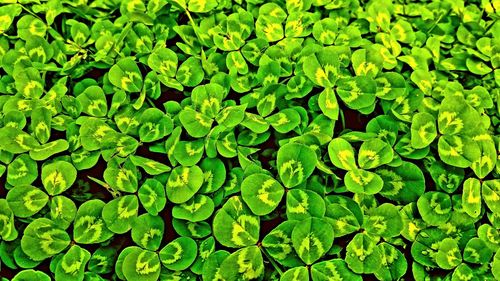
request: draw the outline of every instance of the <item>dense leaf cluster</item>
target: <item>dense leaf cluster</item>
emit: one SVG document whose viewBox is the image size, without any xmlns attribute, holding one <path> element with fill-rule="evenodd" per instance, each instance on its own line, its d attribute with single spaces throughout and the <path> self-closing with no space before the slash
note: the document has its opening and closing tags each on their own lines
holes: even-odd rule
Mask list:
<svg viewBox="0 0 500 281">
<path fill-rule="evenodd" d="M 431 1 L 349 0 L 0 0 L 0 275 L 2 280 L 65 281 L 127 280 L 132 281 L 178 280 L 236 281 L 245 280 L 319 281 L 328 280 L 500 280 L 500 128 L 500 0 L 435 0 Z"/>
</svg>

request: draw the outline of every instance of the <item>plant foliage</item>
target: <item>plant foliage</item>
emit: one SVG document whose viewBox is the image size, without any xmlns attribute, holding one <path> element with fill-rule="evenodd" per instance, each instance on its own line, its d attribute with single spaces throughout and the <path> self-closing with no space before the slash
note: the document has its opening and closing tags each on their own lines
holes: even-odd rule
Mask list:
<svg viewBox="0 0 500 281">
<path fill-rule="evenodd" d="M 199 280 L 213 281 L 278 280 L 286 281 L 367 280 L 500 280 L 500 0 L 439 0 L 417 1 L 371 0 L 64 0 L 0 0 L 0 281 Z"/>
</svg>

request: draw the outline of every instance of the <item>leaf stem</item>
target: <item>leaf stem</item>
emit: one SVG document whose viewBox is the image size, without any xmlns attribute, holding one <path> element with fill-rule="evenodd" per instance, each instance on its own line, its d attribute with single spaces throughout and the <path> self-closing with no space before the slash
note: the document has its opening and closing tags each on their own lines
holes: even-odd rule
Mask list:
<svg viewBox="0 0 500 281">
<path fill-rule="evenodd" d="M 188 9 L 186 8 L 188 7 L 183 7 L 186 14 L 189 20 L 194 32 L 196 35 L 199 41 L 201 42 L 203 41 L 199 34 L 198 26 L 197 26 Z M 201 48 L 201 52 L 202 56 L 200 57 L 205 58 L 205 54 L 202 47 Z"/>
<path fill-rule="evenodd" d="M 259 243 L 258 247 L 264 255 L 272 265 L 277 272 L 278 272 L 280 276 L 283 275 L 283 272 L 279 267 L 272 257 L 268 254 L 266 249 L 262 247 L 263 246 Z"/>
<path fill-rule="evenodd" d="M 447 12 L 440 15 L 438 19 L 434 22 L 430 29 L 426 32 L 427 35 L 433 31 L 433 30 L 442 19 L 443 17 L 448 15 L 451 11 L 452 10 L 448 10 Z"/>
<path fill-rule="evenodd" d="M 114 189 L 108 184 L 98 179 L 91 176 L 88 176 L 89 179 L 104 187 L 112 196 L 114 198 L 116 198 L 120 196 L 121 195 L 119 191 L 117 191 Z"/>
</svg>

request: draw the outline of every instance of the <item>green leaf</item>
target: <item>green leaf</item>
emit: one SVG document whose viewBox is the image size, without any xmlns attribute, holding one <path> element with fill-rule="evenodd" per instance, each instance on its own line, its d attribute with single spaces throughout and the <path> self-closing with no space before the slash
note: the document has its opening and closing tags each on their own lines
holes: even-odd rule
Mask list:
<svg viewBox="0 0 500 281">
<path fill-rule="evenodd" d="M 379 74 L 376 78 L 377 85 L 377 89 L 376 96 L 383 100 L 393 100 L 399 97 L 402 97 L 406 95 L 408 90 L 407 89 L 408 85 L 405 79 L 401 74 L 394 72 L 384 72 Z"/>
<path fill-rule="evenodd" d="M 180 65 L 176 75 L 176 79 L 184 86 L 192 87 L 196 86 L 201 83 L 204 77 L 204 72 L 199 59 L 192 57 L 190 57 Z"/>
<path fill-rule="evenodd" d="M 375 194 L 381 191 L 383 187 L 384 183 L 382 179 L 378 174 L 368 171 L 361 169 L 354 169 L 349 171 L 348 171 L 344 178 L 345 185 L 348 190 L 354 193 L 367 194 Z"/>
<path fill-rule="evenodd" d="M 263 259 L 260 250 L 257 246 L 250 246 L 243 248 L 236 251 L 223 260 L 220 266 L 219 273 L 222 279 L 227 281 L 248 280 L 252 280 L 261 278 L 264 273 L 264 268 Z"/>
<path fill-rule="evenodd" d="M 33 183 L 37 179 L 38 175 L 38 168 L 37 163 L 28 156 L 28 154 L 22 154 L 17 157 L 8 165 L 7 170 L 7 175 L 6 179 L 8 183 L 14 186 L 24 185 L 28 185 Z"/>
<path fill-rule="evenodd" d="M 286 197 L 286 212 L 288 220 L 302 220 L 311 217 L 311 216 L 320 218 L 324 216 L 325 212 L 325 203 L 322 197 L 317 193 L 311 190 L 298 189 L 288 190 Z"/>
<path fill-rule="evenodd" d="M 481 158 L 481 151 L 478 143 L 473 141 L 471 138 L 464 136 L 465 137 L 454 135 L 449 136 L 445 135 L 439 138 L 438 147 L 438 152 L 439 156 L 443 162 L 449 165 L 461 168 L 466 168 L 471 166 L 474 161 Z"/>
<path fill-rule="evenodd" d="M 179 141 L 175 147 L 174 154 L 175 158 L 181 165 L 186 166 L 192 166 L 198 163 L 201 159 L 203 155 L 204 151 L 204 143 L 202 139 L 200 139 L 193 141 Z"/>
<path fill-rule="evenodd" d="M 468 70 L 474 74 L 483 76 L 491 72 L 492 68 L 489 66 L 483 61 L 473 58 L 467 58 L 466 61 L 466 65 Z"/>
<path fill-rule="evenodd" d="M 163 138 L 172 132 L 173 128 L 173 123 L 170 117 L 164 114 L 161 110 L 154 108 L 148 108 L 141 114 L 140 119 L 141 125 L 139 128 L 139 137 L 141 142 L 151 142 L 156 141 Z"/>
<path fill-rule="evenodd" d="M 436 226 L 444 223 L 450 219 L 451 215 L 451 200 L 448 194 L 442 192 L 432 191 L 424 194 L 418 199 L 417 204 L 418 210 L 423 219 L 427 224 Z"/>
<path fill-rule="evenodd" d="M 77 176 L 77 172 L 74 166 L 69 163 L 65 161 L 57 161 L 49 164 L 44 165 L 41 172 L 42 182 L 43 185 L 48 194 L 54 196 L 62 193 L 71 187 L 75 181 Z"/>
<path fill-rule="evenodd" d="M 206 158 L 201 161 L 200 166 L 204 172 L 205 180 L 200 191 L 202 193 L 210 193 L 214 192 L 218 190 L 223 186 L 226 181 L 226 168 L 224 162 L 218 158 Z"/>
<path fill-rule="evenodd" d="M 393 151 L 391 147 L 385 142 L 379 139 L 376 138 L 363 142 L 359 150 L 358 155 L 358 163 L 361 169 L 372 169 L 391 162 L 393 159 Z"/>
<path fill-rule="evenodd" d="M 40 98 L 43 93 L 44 87 L 44 80 L 42 80 L 39 70 L 33 67 L 26 67 L 28 68 L 20 67 L 15 67 L 13 75 L 15 82 L 15 86 L 18 92 L 22 94 L 25 98 L 33 99 L 34 98 Z"/>
<path fill-rule="evenodd" d="M 86 89 L 79 95 L 75 99 L 81 104 L 83 112 L 91 116 L 98 117 L 102 117 L 106 116 L 108 109 L 106 98 L 104 92 L 101 87 L 97 86 L 91 86 Z"/>
<path fill-rule="evenodd" d="M 122 234 L 126 232 L 131 229 L 133 223 L 138 214 L 139 203 L 137 197 L 134 195 L 124 195 L 126 196 L 119 197 L 110 201 L 103 207 L 102 212 L 102 217 L 105 223 L 107 228 L 117 234 Z"/>
<path fill-rule="evenodd" d="M 114 86 L 119 88 L 128 92 L 138 92 L 142 89 L 143 83 L 143 79 L 139 68 L 135 62 L 133 58 L 122 58 L 114 65 L 110 69 L 108 75 L 109 80 Z"/>
<path fill-rule="evenodd" d="M 18 235 L 18 233 L 14 224 L 14 214 L 9 205 L 9 204 L 6 199 L 0 199 L 0 236 L 3 240 L 8 241 L 12 241 L 16 239 Z"/>
<path fill-rule="evenodd" d="M 230 255 L 230 253 L 224 250 L 220 250 L 213 252 L 207 259 L 203 266 L 202 274 L 203 280 L 214 280 L 220 276 L 219 274 L 220 268 L 221 263 Z"/>
<path fill-rule="evenodd" d="M 357 77 L 365 79 L 371 83 L 375 82 L 370 78 L 375 78 L 381 69 L 384 59 L 380 54 L 378 50 L 373 45 L 364 49 L 360 49 L 353 52 L 351 58 L 352 65 L 355 73 Z M 364 78 L 361 76 L 366 76 Z"/>
<path fill-rule="evenodd" d="M 291 236 L 294 228 L 298 223 L 300 221 L 294 220 L 286 220 L 278 225 L 267 234 L 262 241 L 262 245 L 270 256 L 277 262 L 287 267 L 292 267 L 299 266 L 303 264 L 302 260 L 299 257 L 293 247 Z"/>
<path fill-rule="evenodd" d="M 286 14 L 281 7 L 274 3 L 266 3 L 260 7 L 259 12 L 259 16 L 255 24 L 255 33 L 258 38 L 262 38 L 269 42 L 274 42 L 279 40 L 284 37 L 284 32 L 282 24 L 286 17 Z"/>
<path fill-rule="evenodd" d="M 206 136 L 209 132 L 212 127 L 213 120 L 207 116 L 188 107 L 181 111 L 179 115 L 179 119 L 183 127 L 185 128 L 189 135 L 195 138 L 200 138 Z"/>
<path fill-rule="evenodd" d="M 244 120 L 245 116 L 245 110 L 247 106 L 248 105 L 243 105 L 226 107 L 220 111 L 216 117 L 216 120 L 220 126 L 224 127 L 228 129 L 236 127 L 238 125 Z M 291 124 L 294 124 L 292 120 Z"/>
<path fill-rule="evenodd" d="M 20 14 L 22 10 L 22 6 L 18 4 L 8 4 L 10 5 L 5 5 L 1 7 L 0 8 L 0 14 L 2 14 L 2 17 L 0 21 L 0 34 L 2 35 L 7 31 L 8 31 L 16 16 Z M 5 2 L 8 3 L 10 2 Z"/>
<path fill-rule="evenodd" d="M 380 269 L 375 272 L 375 276 L 380 280 L 397 280 L 405 275 L 407 271 L 408 265 L 404 255 L 395 247 L 392 245 L 386 242 L 379 244 L 380 251 L 382 256 L 382 265 Z"/>
<path fill-rule="evenodd" d="M 389 199 L 404 203 L 409 203 L 414 202 L 424 193 L 426 185 L 424 175 L 420 168 L 416 165 L 410 162 L 402 162 L 401 166 L 393 167 L 386 167 L 377 169 L 376 173 L 380 176 L 383 181 L 383 187 L 379 194 Z"/>
<path fill-rule="evenodd" d="M 112 272 L 115 265 L 116 260 L 117 256 L 117 249 L 110 247 L 100 247 L 93 252 L 91 257 L 88 263 L 88 270 L 94 273 L 99 274 L 106 274 Z"/>
<path fill-rule="evenodd" d="M 178 59 L 176 53 L 170 49 L 163 47 L 155 48 L 155 49 L 148 58 L 147 62 L 149 67 L 160 75 L 159 76 L 160 81 L 165 84 L 165 79 L 174 77 L 177 71 Z"/>
<path fill-rule="evenodd" d="M 328 148 L 328 153 L 333 165 L 334 165 L 338 168 L 345 170 L 351 170 L 357 167 L 355 160 L 354 150 L 350 143 L 345 140 L 341 138 L 335 138 L 329 143 Z"/>
<path fill-rule="evenodd" d="M 440 242 L 438 251 L 436 255 L 436 264 L 443 269 L 449 270 L 454 268 L 459 265 L 462 261 L 462 257 L 457 243 L 454 239 L 450 238 L 446 238 Z"/>
<path fill-rule="evenodd" d="M 484 264 L 489 262 L 493 256 L 494 252 L 487 245 L 484 241 L 479 238 L 471 238 L 467 243 L 463 252 L 463 257 L 464 261 L 471 263 L 478 264 Z"/>
<path fill-rule="evenodd" d="M 63 139 L 59 139 L 49 142 L 48 142 L 37 147 L 32 148 L 29 152 L 29 155 L 33 160 L 38 161 L 43 161 L 47 159 L 55 154 L 65 151 L 69 148 L 69 142 Z"/>
<path fill-rule="evenodd" d="M 38 271 L 31 269 L 25 269 L 16 274 L 12 279 L 12 281 L 49 281 L 51 280 L 50 276 L 45 273 L 42 271 Z"/>
<path fill-rule="evenodd" d="M 360 274 L 368 274 L 377 272 L 381 267 L 381 263 L 382 255 L 379 247 L 376 245 L 375 240 L 368 235 L 363 233 L 357 233 L 347 246 L 346 258 L 345 260 L 349 268 L 354 272 Z"/>
<path fill-rule="evenodd" d="M 203 171 L 198 166 L 194 166 L 190 167 L 181 166 L 173 169 L 168 179 L 166 186 L 166 193 L 169 200 L 177 204 L 186 202 L 196 194 L 201 187 L 203 183 Z"/>
<path fill-rule="evenodd" d="M 74 280 L 83 281 L 86 266 L 91 256 L 90 252 L 84 249 L 77 245 L 73 245 L 62 257 L 57 265 L 55 272 L 55 278 L 59 280 L 68 280 L 72 281 Z"/>
<path fill-rule="evenodd" d="M 312 217 L 303 221 L 295 226 L 292 232 L 291 238 L 292 240 L 293 246 L 300 258 L 309 266 L 319 259 L 333 246 L 334 236 L 333 228 L 327 222 L 325 219 Z"/>
<path fill-rule="evenodd" d="M 465 280 L 469 279 L 474 276 L 474 272 L 473 271 L 467 264 L 463 263 L 458 266 L 455 269 L 452 275 L 452 280 L 454 281 L 458 281 Z"/>
<path fill-rule="evenodd" d="M 319 21 L 316 21 L 316 22 L 313 27 L 312 33 L 315 39 L 322 43 L 323 44 L 328 45 L 332 45 L 337 35 L 338 30 L 339 28 L 337 23 L 334 19 L 328 18 L 324 18 Z M 289 2 L 294 2 L 292 1 L 286 1 Z"/>
<path fill-rule="evenodd" d="M 291 108 L 287 108 L 277 113 L 267 117 L 264 119 L 278 132 L 284 134 L 289 132 L 296 128 L 299 124 L 301 120 L 299 113 L 295 110 Z"/>
<path fill-rule="evenodd" d="M 188 10 L 197 13 L 205 13 L 210 11 L 217 7 L 218 3 L 216 0 L 205 0 L 207 1 L 199 0 L 189 0 L 188 5 Z"/>
<path fill-rule="evenodd" d="M 500 276 L 500 251 L 497 251 L 494 256 L 493 261 L 491 264 L 492 268 L 492 272 L 494 277 L 497 278 Z"/>
<path fill-rule="evenodd" d="M 279 280 L 282 281 L 309 281 L 309 273 L 307 267 L 300 266 L 302 267 L 296 267 L 288 269 L 287 271 L 282 274 Z"/>
<path fill-rule="evenodd" d="M 143 214 L 134 219 L 131 225 L 132 225 L 132 229 L 131 233 L 132 239 L 137 245 L 142 247 L 151 251 L 156 251 L 160 246 L 163 237 L 165 225 L 164 226 L 164 221 L 161 217 L 148 214 Z"/>
<path fill-rule="evenodd" d="M 463 97 L 449 95 L 443 100 L 439 109 L 438 120 L 438 124 L 439 132 L 444 135 L 455 135 L 470 136 L 476 133 L 482 132 L 482 126 L 477 124 L 477 120 L 480 120 L 480 115 L 474 108 L 467 103 Z"/>
<path fill-rule="evenodd" d="M 498 201 L 500 201 L 500 180 L 497 179 L 493 180 L 484 181 L 482 185 L 482 197 L 484 201 L 490 210 L 497 214 L 500 213 L 500 206 Z"/>
<path fill-rule="evenodd" d="M 306 180 L 313 173 L 317 160 L 316 152 L 309 147 L 305 145 L 297 143 L 289 143 L 279 148 L 277 156 L 277 164 L 279 176 L 285 187 L 290 188 L 297 186 Z"/>
<path fill-rule="evenodd" d="M 324 88 L 329 88 L 334 86 L 338 78 L 339 68 L 339 62 L 337 54 L 335 51 L 334 47 L 330 46 L 322 49 L 317 53 L 304 58 L 303 69 L 304 73 L 315 85 L 320 86 Z"/>
<path fill-rule="evenodd" d="M 481 184 L 479 180 L 474 178 L 468 178 L 463 184 L 462 205 L 466 213 L 472 217 L 478 217 L 481 211 Z"/>
<path fill-rule="evenodd" d="M 42 144 L 47 142 L 49 140 L 51 127 L 52 115 L 48 108 L 41 107 L 37 107 L 32 110 L 31 116 L 31 126 L 33 129 L 35 137 L 39 140 Z"/>
<path fill-rule="evenodd" d="M 411 144 L 413 148 L 420 149 L 429 146 L 433 142 L 437 135 L 436 123 L 435 119 L 431 114 L 424 112 L 420 112 L 413 116 L 411 127 Z"/>
<path fill-rule="evenodd" d="M 430 73 L 430 72 L 427 71 L 423 69 L 415 69 L 415 70 L 411 75 L 411 81 L 415 83 L 422 92 L 427 95 L 431 95 L 433 86 L 433 81 L 434 81 Z"/>
<path fill-rule="evenodd" d="M 157 215 L 165 207 L 166 203 L 166 199 L 165 188 L 163 184 L 156 179 L 148 178 L 144 182 L 141 186 L 138 191 L 138 196 L 141 204 L 148 213 L 152 215 Z"/>
<path fill-rule="evenodd" d="M 267 215 L 277 208 L 284 194 L 284 188 L 279 182 L 269 175 L 256 173 L 245 178 L 241 184 L 241 196 L 244 201 L 252 211 L 255 214 L 259 216 Z"/>
<path fill-rule="evenodd" d="M 338 84 L 336 88 L 337 93 L 341 99 L 349 108 L 359 110 L 370 106 L 375 103 L 375 96 L 377 87 L 376 81 L 372 78 L 364 76 L 354 76 L 356 77 L 339 79 Z"/>
<path fill-rule="evenodd" d="M 398 208 L 392 204 L 388 203 L 385 203 L 377 207 L 369 210 L 368 209 L 364 222 L 364 227 L 367 233 L 374 236 L 380 236 L 386 239 L 392 237 L 398 236 L 403 229 L 403 222 Z"/>
<path fill-rule="evenodd" d="M 341 237 L 359 230 L 360 225 L 356 217 L 353 213 L 349 208 L 336 203 L 332 203 L 327 206 L 326 209 L 325 217 L 330 224 L 333 228 L 336 237 Z"/>
<path fill-rule="evenodd" d="M 136 167 L 131 159 L 127 159 L 123 164 L 118 164 L 118 162 L 113 160 L 109 162 L 103 174 L 104 180 L 108 183 L 110 187 L 116 190 L 125 192 L 130 193 L 135 193 L 138 188 L 138 178 L 137 174 L 138 172 Z"/>
<path fill-rule="evenodd" d="M 324 115 L 333 120 L 338 120 L 339 112 L 339 105 L 334 91 L 330 88 L 325 88 L 320 94 L 318 100 L 318 104 L 320 108 Z"/>
<path fill-rule="evenodd" d="M 66 229 L 72 224 L 77 212 L 77 208 L 74 202 L 70 199 L 64 196 L 60 195 L 51 198 L 49 206 L 50 208 L 50 218 L 60 227 L 58 228 Z"/>
<path fill-rule="evenodd" d="M 163 265 L 170 270 L 178 271 L 187 269 L 194 261 L 198 253 L 198 246 L 195 241 L 191 238 L 187 237 L 180 237 L 175 239 L 166 245 L 159 253 L 160 260 Z"/>
<path fill-rule="evenodd" d="M 361 276 L 354 273 L 349 269 L 345 261 L 341 259 L 332 259 L 325 261 L 317 262 L 311 266 L 311 272 L 312 280 L 316 281 L 339 280 L 346 280 L 359 281 L 363 280 Z"/>
<path fill-rule="evenodd" d="M 47 203 L 49 199 L 48 195 L 38 188 L 30 185 L 23 185 L 21 186 L 17 186 L 11 189 L 7 194 L 6 199 L 10 207 L 13 211 L 15 216 L 19 217 L 24 218 L 30 217 L 39 212 Z"/>
<path fill-rule="evenodd" d="M 463 181 L 465 175 L 464 170 L 456 167 L 449 166 L 441 162 L 437 161 L 433 163 L 428 169 L 432 177 L 438 188 L 445 191 L 449 193 L 453 193 L 460 185 Z"/>
<path fill-rule="evenodd" d="M 497 149 L 495 148 L 495 144 L 492 137 L 487 134 L 483 134 L 472 137 L 472 141 L 478 144 L 480 152 L 480 154 L 477 158 L 473 160 L 471 164 L 471 168 L 474 172 L 478 178 L 482 179 L 486 177 L 494 168 L 497 161 Z"/>
<path fill-rule="evenodd" d="M 143 168 L 146 173 L 154 176 L 169 172 L 171 169 L 170 167 L 162 163 L 143 157 L 135 155 L 131 155 L 130 158 L 131 162 L 135 165 L 140 167 Z"/>
<path fill-rule="evenodd" d="M 51 257 L 63 251 L 70 243 L 70 238 L 66 231 L 60 229 L 52 220 L 45 218 L 38 218 L 29 224 L 24 231 L 21 241 L 21 245 L 23 252 L 27 254 L 33 261 L 41 261 Z"/>
<path fill-rule="evenodd" d="M 229 199 L 215 215 L 213 222 L 213 234 L 216 239 L 221 245 L 232 248 L 240 248 L 246 246 L 253 245 L 258 241 L 260 228 L 260 221 L 258 216 L 253 215 L 251 211 L 242 200 L 241 197 L 234 196 Z"/>
<path fill-rule="evenodd" d="M 390 31 L 391 36 L 393 37 L 400 42 L 410 44 L 416 39 L 416 35 L 415 34 L 410 23 L 404 20 L 398 20 L 392 27 Z"/>
<path fill-rule="evenodd" d="M 0 129 L 0 147 L 1 149 L 11 153 L 18 154 L 26 152 L 40 145 L 36 139 L 32 136 L 28 134 L 20 129 L 11 127 L 4 127 Z"/>
<path fill-rule="evenodd" d="M 174 218 L 186 220 L 193 222 L 198 222 L 207 220 L 214 212 L 214 203 L 212 199 L 206 195 L 196 194 L 194 197 L 183 203 L 178 205 L 175 205 L 172 210 L 172 215 Z"/>
<path fill-rule="evenodd" d="M 107 228 L 102 216 L 102 211 L 106 203 L 98 199 L 93 199 L 83 203 L 78 209 L 75 217 L 74 224 L 73 237 L 74 241 L 80 244 L 94 244 L 104 242 L 113 236 L 113 232 Z"/>
<path fill-rule="evenodd" d="M 154 281 L 158 280 L 160 275 L 161 265 L 158 254 L 154 252 L 148 250 L 144 250 L 137 247 L 132 249 L 124 258 L 122 268 L 123 274 L 126 280 L 135 280 Z"/>
</svg>

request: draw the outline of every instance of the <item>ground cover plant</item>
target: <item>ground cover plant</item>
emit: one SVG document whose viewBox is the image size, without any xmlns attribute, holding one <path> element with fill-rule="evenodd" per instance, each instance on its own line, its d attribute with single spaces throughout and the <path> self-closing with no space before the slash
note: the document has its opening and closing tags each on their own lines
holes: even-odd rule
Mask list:
<svg viewBox="0 0 500 281">
<path fill-rule="evenodd" d="M 500 96 L 500 0 L 435 0 L 431 1 L 377 0 L 124 0 L 0 0 L 0 272 L 1 280 L 25 281 L 172 280 L 299 280 L 450 280 L 455 281 L 500 280 L 500 171 L 499 150 Z"/>
</svg>

